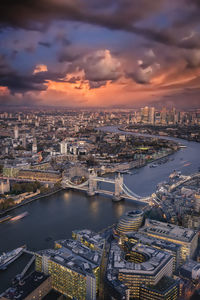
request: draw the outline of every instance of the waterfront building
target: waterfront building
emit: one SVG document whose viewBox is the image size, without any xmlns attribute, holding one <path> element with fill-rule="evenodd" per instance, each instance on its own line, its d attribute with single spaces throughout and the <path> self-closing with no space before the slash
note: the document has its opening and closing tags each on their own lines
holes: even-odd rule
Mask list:
<svg viewBox="0 0 200 300">
<path fill-rule="evenodd" d="M 178 299 L 179 295 L 179 282 L 170 277 L 165 276 L 155 285 L 142 285 L 140 289 L 140 299 L 143 300 L 174 300 Z"/>
<path fill-rule="evenodd" d="M 20 169 L 17 174 L 17 178 L 22 179 L 34 180 L 48 182 L 56 182 L 60 180 L 61 180 L 61 175 L 59 171 L 46 170 L 28 169 Z"/>
<path fill-rule="evenodd" d="M 57 291 L 70 298 L 74 298 L 82 300 L 84 299 L 91 300 L 95 300 L 99 289 L 99 284 L 101 257 L 100 253 L 89 248 L 83 245 L 79 241 L 69 240 L 63 240 L 61 241 L 55 242 L 57 249 L 53 249 L 43 250 L 36 253 L 36 270 L 51 275 L 52 279 L 52 287 Z"/>
<path fill-rule="evenodd" d="M 192 258 L 197 247 L 198 239 L 198 232 L 195 231 L 190 229 L 167 223 L 161 222 L 154 220 L 146 219 L 145 224 L 145 226 L 140 229 L 139 230 L 140 233 L 157 238 L 158 239 L 164 240 L 177 244 L 181 245 L 181 249 L 180 251 L 181 257 L 181 261 L 184 261 L 189 258 Z"/>
<path fill-rule="evenodd" d="M 134 211 L 130 211 L 124 214 L 119 220 L 116 227 L 116 231 L 120 236 L 129 232 L 136 231 L 141 227 L 144 215 L 142 210 L 132 210 Z"/>
<path fill-rule="evenodd" d="M 130 247 L 129 244 L 133 244 L 140 243 L 142 244 L 151 246 L 151 247 L 165 251 L 169 253 L 173 256 L 174 260 L 173 261 L 173 271 L 174 271 L 179 267 L 180 263 L 180 258 L 181 252 L 180 254 L 181 249 L 181 245 L 180 245 L 170 242 L 163 240 L 158 239 L 150 236 L 147 236 L 139 232 L 134 232 L 126 234 L 124 245 L 124 247 Z"/>
<path fill-rule="evenodd" d="M 10 192 L 10 184 L 9 180 L 0 180 L 0 194 L 2 194 Z"/>
<path fill-rule="evenodd" d="M 140 299 L 140 288 L 142 284 L 149 285 L 155 285 L 165 276 L 171 276 L 173 269 L 173 257 L 167 252 L 156 249 L 149 246 L 138 243 L 134 245 L 128 252 L 124 252 L 116 242 L 112 242 L 110 249 L 106 273 L 106 280 L 111 281 L 111 283 L 117 279 L 122 283 L 129 289 L 131 298 Z"/>
<path fill-rule="evenodd" d="M 20 300 L 31 300 L 35 299 L 37 300 L 41 300 L 48 294 L 51 289 L 51 278 L 49 275 L 45 275 L 39 272 L 35 271 L 32 273 L 27 277 L 19 281 L 19 283 L 9 288 L 1 295 L 0 296 L 0 300 L 11 300 L 15 299 Z"/>
<path fill-rule="evenodd" d="M 104 251 L 105 244 L 105 240 L 101 235 L 94 232 L 90 230 L 86 229 L 82 230 L 74 230 L 72 233 L 72 238 L 79 241 L 84 245 L 94 250 L 99 251 Z"/>
</svg>

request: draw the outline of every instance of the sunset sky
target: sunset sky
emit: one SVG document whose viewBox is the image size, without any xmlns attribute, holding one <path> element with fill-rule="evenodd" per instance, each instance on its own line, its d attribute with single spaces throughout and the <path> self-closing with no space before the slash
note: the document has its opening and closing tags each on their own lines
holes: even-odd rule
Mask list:
<svg viewBox="0 0 200 300">
<path fill-rule="evenodd" d="M 189 108 L 200 107 L 200 0 L 0 0 L 0 105 L 55 105 L 71 107 L 139 107 L 147 104 L 152 105 L 174 105 L 180 108 Z"/>
</svg>

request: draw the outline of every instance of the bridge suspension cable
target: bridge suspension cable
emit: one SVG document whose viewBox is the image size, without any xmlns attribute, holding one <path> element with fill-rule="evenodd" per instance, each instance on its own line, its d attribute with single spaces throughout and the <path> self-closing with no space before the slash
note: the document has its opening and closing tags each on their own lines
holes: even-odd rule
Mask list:
<svg viewBox="0 0 200 300">
<path fill-rule="evenodd" d="M 66 181 L 67 186 L 75 188 L 80 188 L 85 186 L 88 185 L 89 180 L 85 181 L 84 183 L 80 184 L 76 185 L 78 184 L 75 184 L 69 180 Z"/>
<path fill-rule="evenodd" d="M 124 193 L 128 195 L 136 198 L 137 199 L 142 199 L 142 197 L 138 195 L 133 192 L 132 192 L 124 183 L 122 187 L 121 185 L 121 187 L 124 192 Z"/>
</svg>

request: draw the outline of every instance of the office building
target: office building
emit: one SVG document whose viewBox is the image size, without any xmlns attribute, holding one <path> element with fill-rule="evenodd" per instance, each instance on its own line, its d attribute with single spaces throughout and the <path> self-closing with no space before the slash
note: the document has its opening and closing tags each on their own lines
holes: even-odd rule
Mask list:
<svg viewBox="0 0 200 300">
<path fill-rule="evenodd" d="M 140 290 L 140 299 L 143 300 L 175 300 L 179 298 L 179 282 L 170 277 L 165 276 L 155 285 L 141 285 Z"/>
<path fill-rule="evenodd" d="M 83 245 L 79 241 L 69 240 L 63 240 L 55 242 L 57 249 L 50 249 L 41 251 L 36 254 L 36 270 L 51 275 L 52 279 L 52 287 L 57 291 L 66 296 L 70 298 L 80 299 L 95 300 L 99 289 L 99 276 L 101 260 L 101 254 Z"/>
<path fill-rule="evenodd" d="M 186 228 L 181 227 L 167 223 L 160 222 L 155 220 L 146 219 L 145 226 L 140 229 L 139 232 L 146 235 L 154 237 L 158 239 L 165 240 L 176 244 L 181 245 L 180 256 L 181 254 L 181 261 L 184 261 L 189 258 L 192 258 L 195 251 L 197 247 L 198 239 L 198 234 L 196 231 Z"/>
<path fill-rule="evenodd" d="M 79 241 L 84 245 L 92 249 L 92 250 L 101 251 L 101 252 L 104 251 L 105 244 L 105 240 L 101 235 L 94 232 L 90 230 L 86 229 L 82 230 L 74 230 L 72 233 L 72 238 Z"/>
<path fill-rule="evenodd" d="M 60 153 L 63 154 L 67 154 L 68 152 L 68 144 L 64 141 L 63 140 L 60 144 Z"/>
<path fill-rule="evenodd" d="M 179 272 L 180 276 L 182 276 L 184 278 L 191 280 L 191 279 L 196 281 L 200 280 L 200 263 L 192 260 L 188 260 L 185 264 L 180 267 Z"/>
<path fill-rule="evenodd" d="M 148 123 L 149 119 L 149 107 L 147 106 L 143 108 L 141 108 L 141 119 L 142 123 Z"/>
<path fill-rule="evenodd" d="M 19 138 L 19 130 L 17 124 L 14 128 L 14 138 L 17 139 Z"/>
<path fill-rule="evenodd" d="M 149 285 L 155 285 L 165 276 L 171 276 L 173 269 L 173 257 L 167 252 L 156 249 L 149 246 L 138 243 L 132 246 L 132 247 L 128 252 L 124 252 L 116 242 L 112 242 L 110 249 L 106 273 L 106 280 L 113 282 L 116 280 L 118 280 L 125 285 L 128 289 L 132 298 L 139 299 L 140 295 L 140 288 L 142 284 Z"/>
<path fill-rule="evenodd" d="M 33 153 L 37 153 L 37 142 L 36 138 L 33 138 L 32 151 Z"/>
<path fill-rule="evenodd" d="M 155 108 L 154 107 L 150 107 L 149 110 L 149 123 L 153 125 L 155 122 Z"/>
<path fill-rule="evenodd" d="M 142 210 L 132 210 L 134 211 L 130 211 L 123 215 L 119 220 L 116 227 L 116 233 L 121 234 L 119 235 L 123 234 L 122 235 L 128 232 L 136 231 L 141 227 L 144 215 Z"/>
<path fill-rule="evenodd" d="M 134 232 L 126 234 L 125 242 L 124 243 L 124 247 L 130 247 L 129 244 L 133 244 L 140 243 L 146 245 L 148 245 L 154 248 L 162 250 L 169 253 L 173 256 L 173 271 L 174 271 L 179 267 L 181 258 L 180 259 L 181 252 L 180 254 L 181 249 L 181 245 L 176 244 L 165 240 L 161 240 L 150 236 L 145 235 L 139 232 Z"/>
</svg>

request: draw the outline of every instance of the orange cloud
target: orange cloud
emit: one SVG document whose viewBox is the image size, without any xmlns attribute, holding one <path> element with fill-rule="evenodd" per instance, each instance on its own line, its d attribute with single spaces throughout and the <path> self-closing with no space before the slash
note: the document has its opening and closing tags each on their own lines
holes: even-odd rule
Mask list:
<svg viewBox="0 0 200 300">
<path fill-rule="evenodd" d="M 34 68 L 33 74 L 36 74 L 42 72 L 47 72 L 48 70 L 47 66 L 43 64 L 38 64 L 37 66 L 36 64 L 35 70 Z"/>
<path fill-rule="evenodd" d="M 0 96 L 7 95 L 10 93 L 8 87 L 2 86 L 0 86 Z"/>
</svg>

